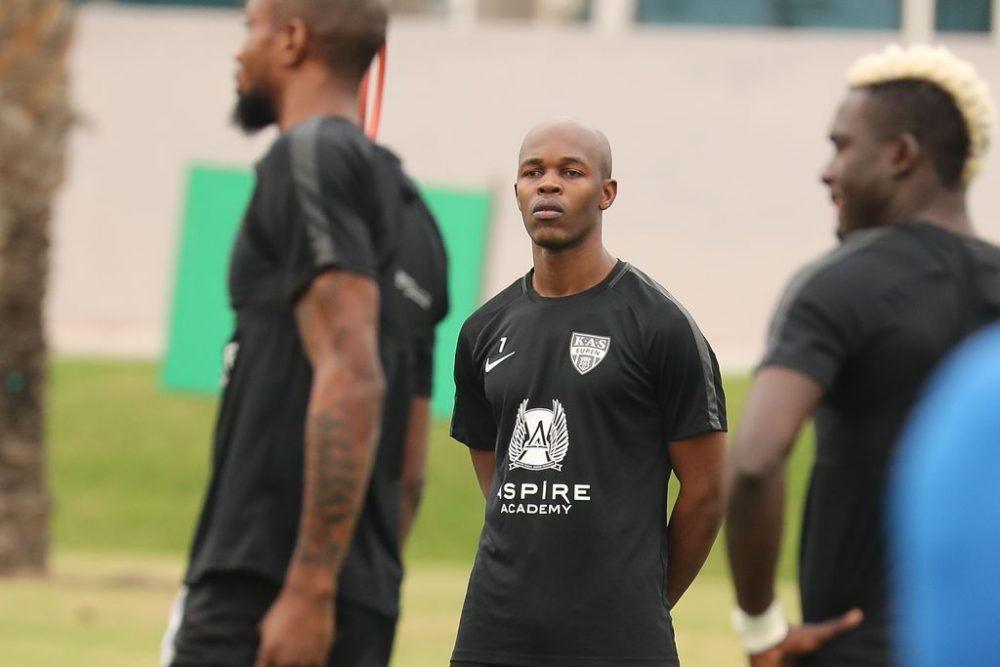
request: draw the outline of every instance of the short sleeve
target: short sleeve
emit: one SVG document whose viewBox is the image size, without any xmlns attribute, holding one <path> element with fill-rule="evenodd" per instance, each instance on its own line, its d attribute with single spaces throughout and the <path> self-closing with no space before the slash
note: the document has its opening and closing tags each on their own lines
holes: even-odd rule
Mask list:
<svg viewBox="0 0 1000 667">
<path fill-rule="evenodd" d="M 678 310 L 653 327 L 651 345 L 652 366 L 657 375 L 655 384 L 662 417 L 663 430 L 667 441 L 681 440 L 708 432 L 728 430 L 725 397 L 718 363 L 714 352 L 692 318 L 678 306 Z"/>
<path fill-rule="evenodd" d="M 863 318 L 857 316 L 858 300 L 864 296 L 838 282 L 836 271 L 813 273 L 808 269 L 792 280 L 776 310 L 770 326 L 767 350 L 760 366 L 773 365 L 787 367 L 804 373 L 828 389 L 833 383 L 838 373 L 851 351 L 857 347 L 864 334 L 862 327 Z"/>
<path fill-rule="evenodd" d="M 377 261 L 374 241 L 378 210 L 374 204 L 374 182 L 370 162 L 365 156 L 363 144 L 353 138 L 337 123 L 315 119 L 290 131 L 291 192 L 290 219 L 286 221 L 287 240 L 283 259 L 286 271 L 286 297 L 294 303 L 316 276 L 331 268 L 339 268 L 375 278 L 377 274 Z"/>
<path fill-rule="evenodd" d="M 467 331 L 464 327 L 459 337 L 456 351 L 454 377 L 456 389 L 455 402 L 451 426 L 451 437 L 473 449 L 487 451 L 495 450 L 497 434 L 496 422 L 491 407 L 485 394 L 482 376 L 474 364 L 472 345 Z"/>
<path fill-rule="evenodd" d="M 435 340 L 433 334 L 417 342 L 414 353 L 414 393 L 424 397 L 431 397 L 433 388 L 433 369 Z"/>
</svg>

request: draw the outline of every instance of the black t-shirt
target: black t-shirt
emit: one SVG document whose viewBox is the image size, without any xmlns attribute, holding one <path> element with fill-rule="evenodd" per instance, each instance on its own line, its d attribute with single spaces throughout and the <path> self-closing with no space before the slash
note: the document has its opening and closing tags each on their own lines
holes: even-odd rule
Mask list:
<svg viewBox="0 0 1000 667">
<path fill-rule="evenodd" d="M 963 239 L 926 223 L 908 223 L 854 233 L 838 248 L 800 272 L 791 282 L 774 316 L 768 349 L 762 364 L 793 368 L 810 376 L 825 388 L 824 396 L 814 415 L 817 447 L 805 512 L 800 559 L 800 583 L 804 620 L 823 621 L 858 606 L 866 613 L 862 627 L 829 644 L 804 665 L 890 665 L 883 530 L 883 501 L 886 467 L 903 422 L 920 387 L 937 361 L 982 318 L 982 300 L 1000 302 L 1000 248 L 972 238 Z"/>
<path fill-rule="evenodd" d="M 724 397 L 716 357 L 688 313 L 665 290 L 635 268 L 619 261 L 605 281 L 584 292 L 564 298 L 543 298 L 531 288 L 531 273 L 501 292 L 468 319 L 459 337 L 455 363 L 456 399 L 451 435 L 473 449 L 495 451 L 497 464 L 485 511 L 485 523 L 469 584 L 453 659 L 496 664 L 556 667 L 677 665 L 672 625 L 665 597 L 667 484 L 671 468 L 667 443 L 726 428 Z"/>
<path fill-rule="evenodd" d="M 380 442 L 372 479 L 339 583 L 339 597 L 394 617 L 398 612 L 398 589 L 402 574 L 398 538 L 401 455 L 412 396 L 429 394 L 433 329 L 447 309 L 444 256 L 433 220 L 412 220 L 414 190 L 391 153 L 373 146 L 351 122 L 330 116 L 306 121 L 283 133 L 256 167 L 257 184 L 232 250 L 229 279 L 230 301 L 236 315 L 235 333 L 224 354 L 224 390 L 215 432 L 212 476 L 192 548 L 187 583 L 195 583 L 208 572 L 237 570 L 256 573 L 278 582 L 283 581 L 298 532 L 302 490 L 305 415 L 313 374 L 299 337 L 294 314 L 295 303 L 315 277 L 333 267 L 369 276 L 379 283 L 381 298 L 379 349 L 387 386 Z M 411 277 L 408 297 L 397 282 L 401 272 Z"/>
</svg>

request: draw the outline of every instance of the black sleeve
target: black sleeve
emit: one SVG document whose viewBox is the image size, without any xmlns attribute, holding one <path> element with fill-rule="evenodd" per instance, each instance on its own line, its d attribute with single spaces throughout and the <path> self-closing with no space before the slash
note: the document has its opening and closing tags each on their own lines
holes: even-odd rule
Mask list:
<svg viewBox="0 0 1000 667">
<path fill-rule="evenodd" d="M 464 327 L 458 338 L 456 353 L 454 376 L 456 389 L 455 402 L 451 426 L 451 436 L 471 448 L 486 451 L 494 451 L 496 446 L 497 428 L 492 409 L 485 394 L 482 374 L 475 364 L 473 357 L 473 347 L 468 333 Z"/>
<path fill-rule="evenodd" d="M 433 368 L 435 340 L 433 334 L 428 337 L 417 342 L 415 351 L 414 366 L 414 393 L 423 397 L 431 397 L 433 389 Z"/>
<path fill-rule="evenodd" d="M 291 192 L 290 218 L 287 222 L 284 258 L 286 270 L 286 296 L 294 303 L 317 275 L 331 268 L 339 268 L 375 278 L 377 273 L 374 239 L 377 211 L 373 205 L 374 182 L 369 159 L 365 155 L 363 145 L 337 125 L 325 126 L 319 119 L 302 124 L 290 132 Z"/>
<path fill-rule="evenodd" d="M 712 431 L 727 431 L 726 403 L 719 367 L 714 352 L 690 315 L 678 307 L 665 316 L 660 315 L 651 327 L 651 366 L 655 372 L 654 384 L 661 409 L 663 429 L 667 442 L 681 440 Z"/>
<path fill-rule="evenodd" d="M 791 281 L 776 310 L 771 322 L 767 350 L 760 367 L 772 365 L 787 367 L 804 373 L 828 390 L 846 359 L 861 343 L 865 336 L 864 322 L 869 318 L 859 316 L 867 298 L 864 289 L 858 290 L 852 277 L 839 275 L 844 272 L 838 267 L 819 272 L 808 267 Z"/>
</svg>

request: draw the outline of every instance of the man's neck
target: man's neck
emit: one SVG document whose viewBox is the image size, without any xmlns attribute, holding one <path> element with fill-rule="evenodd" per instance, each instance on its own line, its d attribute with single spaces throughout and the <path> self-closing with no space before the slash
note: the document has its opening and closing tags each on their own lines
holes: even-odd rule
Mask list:
<svg viewBox="0 0 1000 667">
<path fill-rule="evenodd" d="M 278 115 L 278 126 L 283 131 L 301 122 L 317 116 L 337 116 L 359 125 L 357 87 L 347 84 L 330 75 L 324 68 L 314 67 L 303 70 L 289 81 L 284 89 Z"/>
<path fill-rule="evenodd" d="M 556 252 L 533 246 L 534 268 L 532 286 L 539 295 L 546 297 L 565 297 L 585 291 L 598 284 L 605 279 L 617 261 L 601 244 L 597 244 L 590 246 L 584 245 Z"/>
<path fill-rule="evenodd" d="M 976 235 L 969 218 L 966 205 L 966 195 L 964 189 L 946 189 L 935 183 L 927 185 L 901 198 L 901 203 L 894 208 L 889 217 L 891 223 L 901 223 L 919 220 L 934 224 L 954 233 L 966 235 Z"/>
</svg>

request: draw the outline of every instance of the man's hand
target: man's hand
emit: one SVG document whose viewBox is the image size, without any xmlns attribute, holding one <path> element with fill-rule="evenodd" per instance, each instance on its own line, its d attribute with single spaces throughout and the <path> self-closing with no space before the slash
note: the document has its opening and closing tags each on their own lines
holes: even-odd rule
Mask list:
<svg viewBox="0 0 1000 667">
<path fill-rule="evenodd" d="M 780 644 L 761 653 L 749 656 L 749 667 L 794 667 L 801 656 L 814 652 L 835 637 L 858 626 L 862 622 L 863 614 L 859 609 L 853 609 L 843 615 L 820 623 L 805 624 L 791 627 L 788 634 Z"/>
<path fill-rule="evenodd" d="M 334 638 L 335 622 L 333 601 L 329 595 L 293 589 L 286 585 L 260 624 L 261 640 L 255 667 L 324 667 Z"/>
</svg>

